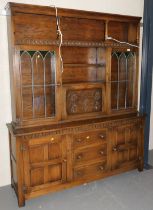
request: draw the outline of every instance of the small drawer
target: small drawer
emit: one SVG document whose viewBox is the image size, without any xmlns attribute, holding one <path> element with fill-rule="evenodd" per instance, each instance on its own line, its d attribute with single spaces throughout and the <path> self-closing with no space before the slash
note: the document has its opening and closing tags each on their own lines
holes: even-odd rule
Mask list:
<svg viewBox="0 0 153 210">
<path fill-rule="evenodd" d="M 106 172 L 106 169 L 107 165 L 106 161 L 103 161 L 90 165 L 87 166 L 74 169 L 74 180 L 77 180 L 84 179 L 88 180 L 88 178 L 90 179 L 92 177 L 100 176 Z"/>
<path fill-rule="evenodd" d="M 74 165 L 81 165 L 87 162 L 89 162 L 95 159 L 95 160 L 98 159 L 96 160 L 101 159 L 106 159 L 107 151 L 107 146 L 105 145 L 99 145 L 101 146 L 86 148 L 88 149 L 78 150 L 78 151 L 74 153 Z"/>
<path fill-rule="evenodd" d="M 73 144 L 74 148 L 79 147 L 85 146 L 90 144 L 99 143 L 106 143 L 107 136 L 106 134 L 106 130 L 98 130 L 100 131 L 88 132 L 82 133 L 75 135 L 74 134 L 74 139 Z"/>
</svg>

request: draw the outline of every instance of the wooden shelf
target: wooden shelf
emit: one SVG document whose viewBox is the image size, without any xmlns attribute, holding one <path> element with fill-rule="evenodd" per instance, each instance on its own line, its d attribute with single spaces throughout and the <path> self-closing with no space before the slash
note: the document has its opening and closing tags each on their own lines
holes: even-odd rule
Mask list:
<svg viewBox="0 0 153 210">
<path fill-rule="evenodd" d="M 75 85 L 73 86 L 78 85 L 86 85 L 87 84 L 92 85 L 103 84 L 107 82 L 105 81 L 82 81 L 78 82 L 69 82 L 63 83 L 63 86 L 72 86 Z"/>
<path fill-rule="evenodd" d="M 65 62 L 64 67 L 106 67 L 106 65 L 104 64 L 76 64 L 66 63 Z"/>
</svg>

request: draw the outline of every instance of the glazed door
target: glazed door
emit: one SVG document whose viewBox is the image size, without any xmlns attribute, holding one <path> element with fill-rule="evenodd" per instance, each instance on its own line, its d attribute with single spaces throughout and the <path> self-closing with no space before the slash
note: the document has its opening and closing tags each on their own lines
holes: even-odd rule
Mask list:
<svg viewBox="0 0 153 210">
<path fill-rule="evenodd" d="M 67 174 L 66 170 L 67 166 L 66 142 L 64 136 L 50 136 L 50 137 L 38 139 L 33 139 L 26 142 L 22 145 L 23 147 L 23 153 L 24 173 L 24 177 L 26 193 L 37 190 L 38 188 L 41 189 L 51 186 L 59 185 L 66 182 L 67 178 Z"/>
<path fill-rule="evenodd" d="M 128 52 L 115 50 L 112 52 L 111 61 L 111 107 L 112 113 L 129 111 L 136 110 L 137 106 L 137 92 L 138 68 L 137 63 L 138 61 L 137 52 L 131 51 Z"/>
<path fill-rule="evenodd" d="M 112 170 L 121 168 L 129 166 L 133 164 L 138 164 L 139 156 L 140 152 L 141 154 L 142 147 L 142 143 L 141 139 L 143 135 L 141 135 L 141 131 L 140 126 L 132 124 L 131 125 L 121 126 L 118 127 L 113 130 L 111 135 L 112 137 L 111 156 L 111 166 Z"/>
<path fill-rule="evenodd" d="M 29 124 L 32 125 L 48 122 L 50 123 L 59 120 L 61 115 L 59 106 L 60 102 L 60 92 L 61 88 L 60 75 L 60 69 L 59 65 L 58 52 L 56 47 L 51 47 L 43 46 L 39 47 L 33 46 L 32 48 L 28 47 L 17 50 L 17 54 L 19 62 L 17 64 L 20 77 L 19 76 L 20 80 L 17 81 L 17 102 L 18 110 L 17 108 L 18 121 L 25 125 Z"/>
</svg>

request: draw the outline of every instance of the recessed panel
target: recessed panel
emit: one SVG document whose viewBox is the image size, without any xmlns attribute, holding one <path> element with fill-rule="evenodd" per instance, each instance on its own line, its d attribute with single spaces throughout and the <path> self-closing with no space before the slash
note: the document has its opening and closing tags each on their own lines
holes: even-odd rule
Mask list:
<svg viewBox="0 0 153 210">
<path fill-rule="evenodd" d="M 62 17 L 60 20 L 61 30 L 63 34 L 63 39 L 66 40 L 70 40 L 87 41 L 100 41 L 104 40 L 104 21 L 100 20 L 89 19 L 77 18 Z"/>
<path fill-rule="evenodd" d="M 57 38 L 56 29 L 56 20 L 55 16 L 40 15 L 32 14 L 16 13 L 14 17 L 14 24 L 15 40 L 16 42 L 20 40 L 30 39 L 31 40 L 54 40 Z"/>
<path fill-rule="evenodd" d="M 49 160 L 56 159 L 60 158 L 62 155 L 62 149 L 61 145 L 62 147 L 61 143 L 51 143 L 50 145 L 49 143 L 48 150 L 48 156 Z"/>
<path fill-rule="evenodd" d="M 48 180 L 49 182 L 53 182 L 62 180 L 62 164 L 58 164 L 54 165 L 50 165 L 48 168 Z"/>
<path fill-rule="evenodd" d="M 98 112 L 102 111 L 102 89 L 98 89 L 99 88 L 95 89 L 91 89 L 73 90 L 69 90 L 67 91 L 66 100 L 66 109 L 68 114 L 72 115 L 77 114 L 81 114 L 94 112 Z"/>
<path fill-rule="evenodd" d="M 44 184 L 44 168 L 35 168 L 37 169 L 33 169 L 30 171 L 30 175 L 31 187 L 32 187 Z"/>
<path fill-rule="evenodd" d="M 108 35 L 114 38 L 119 40 L 120 41 L 128 41 L 128 25 L 129 23 L 124 22 L 110 21 L 108 24 Z"/>
<path fill-rule="evenodd" d="M 30 163 L 34 163 L 43 162 L 44 160 L 44 147 L 42 146 L 33 146 L 35 147 L 31 147 L 29 151 L 29 157 Z"/>
</svg>

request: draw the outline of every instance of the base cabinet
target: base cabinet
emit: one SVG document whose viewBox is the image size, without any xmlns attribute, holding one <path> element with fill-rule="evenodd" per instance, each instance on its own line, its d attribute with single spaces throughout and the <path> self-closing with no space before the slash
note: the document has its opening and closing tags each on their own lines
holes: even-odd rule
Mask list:
<svg viewBox="0 0 153 210">
<path fill-rule="evenodd" d="M 135 117 L 137 118 L 121 119 L 111 121 L 99 122 L 90 124 L 86 124 L 78 126 L 61 128 L 56 130 L 50 130 L 33 133 L 29 133 L 18 135 L 14 135 L 11 125 L 8 126 L 10 131 L 10 144 L 11 158 L 12 180 L 12 184 L 15 189 L 18 196 L 19 206 L 23 206 L 25 201 L 25 200 L 50 192 L 52 192 L 88 182 L 132 169 L 138 168 L 139 170 L 143 170 L 143 126 L 144 120 L 140 117 Z"/>
</svg>

